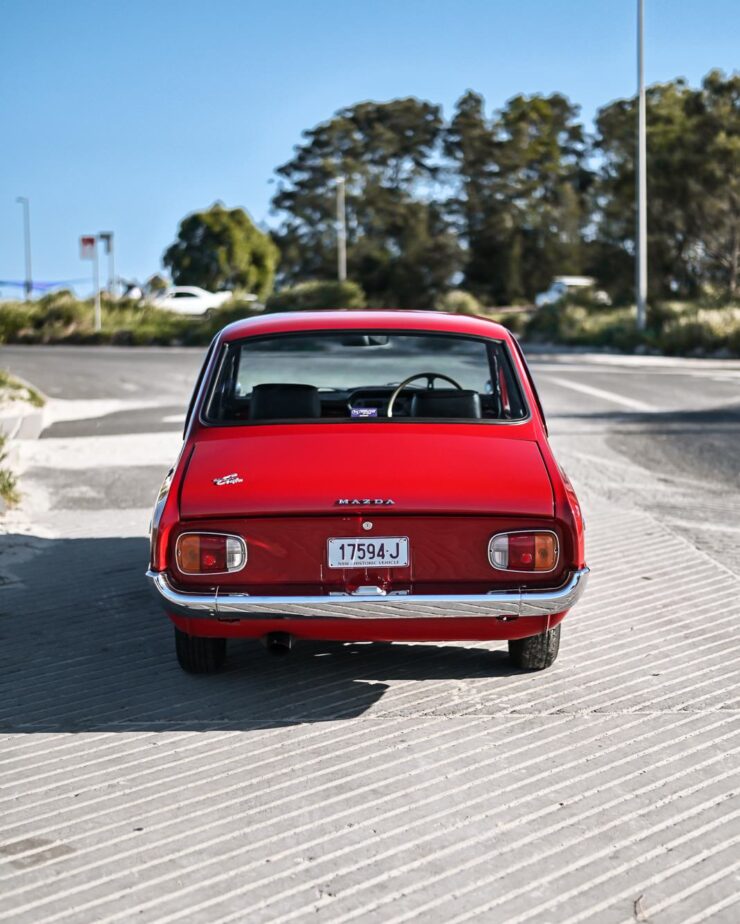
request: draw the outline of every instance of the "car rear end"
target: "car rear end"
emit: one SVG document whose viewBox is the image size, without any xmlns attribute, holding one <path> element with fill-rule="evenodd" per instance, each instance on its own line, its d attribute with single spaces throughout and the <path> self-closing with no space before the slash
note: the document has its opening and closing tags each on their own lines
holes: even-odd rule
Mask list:
<svg viewBox="0 0 740 924">
<path fill-rule="evenodd" d="M 586 577 L 579 509 L 553 460 L 515 348 L 497 338 L 497 362 L 483 370 L 478 402 L 483 410 L 474 419 L 413 417 L 415 393 L 405 405 L 409 413 L 391 421 L 387 415 L 388 392 L 377 394 L 365 385 L 368 373 L 354 369 L 341 374 L 361 376 L 338 400 L 336 387 L 319 395 L 319 415 L 309 419 L 252 417 L 256 382 L 247 390 L 238 368 L 233 374 L 228 417 L 213 404 L 222 388 L 228 347 L 218 347 L 194 408 L 195 417 L 181 460 L 160 499 L 153 530 L 150 578 L 179 632 L 199 638 L 268 637 L 374 641 L 524 639 L 552 631 L 582 592 Z M 381 332 L 352 334 L 356 343 L 366 336 L 382 367 L 373 388 L 390 373 Z M 366 409 L 369 399 L 378 413 L 370 418 L 352 416 L 353 402 Z M 462 379 L 468 357 L 463 349 L 452 370 Z M 423 356 L 421 364 L 441 363 L 434 343 L 435 353 Z M 291 376 L 302 349 L 290 348 Z M 420 363 L 412 351 L 401 362 Z M 269 357 L 278 368 L 286 356 Z M 346 414 L 338 414 L 348 394 Z M 291 413 L 302 403 L 294 397 Z"/>
</svg>

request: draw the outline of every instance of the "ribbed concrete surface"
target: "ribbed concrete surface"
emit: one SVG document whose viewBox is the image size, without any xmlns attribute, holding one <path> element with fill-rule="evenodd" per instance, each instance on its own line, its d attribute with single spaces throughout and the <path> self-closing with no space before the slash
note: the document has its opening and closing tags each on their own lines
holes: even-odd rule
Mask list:
<svg viewBox="0 0 740 924">
<path fill-rule="evenodd" d="M 15 579 L 3 593 L 2 754 L 2 921 L 199 921 L 606 921 L 736 921 L 739 911 L 738 753 L 740 749 L 738 603 L 740 581 L 647 517 L 591 498 L 589 509 L 590 560 L 595 573 L 587 597 L 567 621 L 561 657 L 553 671 L 536 675 L 511 674 L 503 654 L 486 646 L 306 646 L 288 660 L 270 660 L 257 645 L 234 646 L 229 672 L 216 678 L 187 678 L 173 662 L 169 629 L 144 594 L 141 576 L 142 539 L 36 540 L 34 554 L 14 567 Z"/>
<path fill-rule="evenodd" d="M 577 483 L 586 512 L 592 578 L 586 596 L 565 623 L 560 660 L 548 673 L 524 675 L 510 671 L 503 649 L 488 645 L 302 646 L 287 660 L 270 659 L 257 644 L 232 645 L 228 671 L 216 677 L 188 678 L 174 662 L 170 629 L 144 587 L 146 498 L 156 489 L 156 473 L 175 452 L 177 434 L 54 438 L 21 447 L 27 502 L 0 541 L 0 922 L 320 922 L 626 922 L 685 924 L 740 921 L 740 634 L 740 585 L 735 548 L 735 498 L 663 472 L 659 477 L 612 452 L 600 424 L 554 418 L 557 450 Z M 714 505 L 722 552 L 710 557 L 661 522 L 660 503 L 689 519 L 696 508 L 687 491 Z"/>
</svg>

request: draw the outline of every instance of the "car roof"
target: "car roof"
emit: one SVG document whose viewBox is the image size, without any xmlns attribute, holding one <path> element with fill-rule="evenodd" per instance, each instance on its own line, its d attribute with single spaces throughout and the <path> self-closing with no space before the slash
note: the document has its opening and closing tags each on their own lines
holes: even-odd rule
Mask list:
<svg viewBox="0 0 740 924">
<path fill-rule="evenodd" d="M 473 335 L 497 339 L 509 339 L 510 333 L 501 325 L 483 318 L 435 311 L 389 309 L 351 310 L 294 311 L 281 313 L 272 313 L 234 322 L 223 329 L 220 336 L 223 342 L 247 337 L 306 331 L 359 329 L 370 330 L 375 329 L 432 332 Z"/>
</svg>

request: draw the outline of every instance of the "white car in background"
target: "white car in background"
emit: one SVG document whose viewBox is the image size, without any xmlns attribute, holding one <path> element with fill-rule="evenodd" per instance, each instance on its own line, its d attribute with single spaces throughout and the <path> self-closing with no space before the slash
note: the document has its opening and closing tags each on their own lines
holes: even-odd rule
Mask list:
<svg viewBox="0 0 740 924">
<path fill-rule="evenodd" d="M 535 306 L 540 307 L 556 304 L 569 294 L 577 292 L 589 292 L 595 304 L 606 307 L 612 304 L 608 293 L 602 290 L 593 290 L 596 282 L 595 277 L 579 276 L 557 276 L 546 291 L 540 293 L 535 296 Z"/>
<path fill-rule="evenodd" d="M 154 306 L 162 309 L 185 315 L 203 315 L 206 311 L 220 307 L 231 299 L 233 294 L 231 291 L 225 291 L 213 293 L 196 286 L 174 286 L 163 291 L 151 301 Z"/>
</svg>

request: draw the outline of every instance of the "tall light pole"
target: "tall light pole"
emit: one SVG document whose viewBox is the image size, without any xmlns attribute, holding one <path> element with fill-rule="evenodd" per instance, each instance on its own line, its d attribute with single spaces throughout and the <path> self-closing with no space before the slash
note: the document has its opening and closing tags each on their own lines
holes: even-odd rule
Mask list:
<svg viewBox="0 0 740 924">
<path fill-rule="evenodd" d="M 644 81 L 644 0 L 638 0 L 637 9 L 637 24 L 638 116 L 636 180 L 636 280 L 637 329 L 643 331 L 646 326 L 647 289 L 647 183 L 646 160 L 646 101 Z"/>
<path fill-rule="evenodd" d="M 32 278 L 31 253 L 30 222 L 30 202 L 28 197 L 20 196 L 16 198 L 16 202 L 22 205 L 24 218 L 24 237 L 25 259 L 25 283 L 24 287 L 25 291 L 26 301 L 31 299 L 33 287 Z"/>
<path fill-rule="evenodd" d="M 337 272 L 339 282 L 346 281 L 347 273 L 346 242 L 346 219 L 345 196 L 345 180 L 344 176 L 338 176 L 336 182 L 336 216 L 337 238 Z"/>
</svg>

